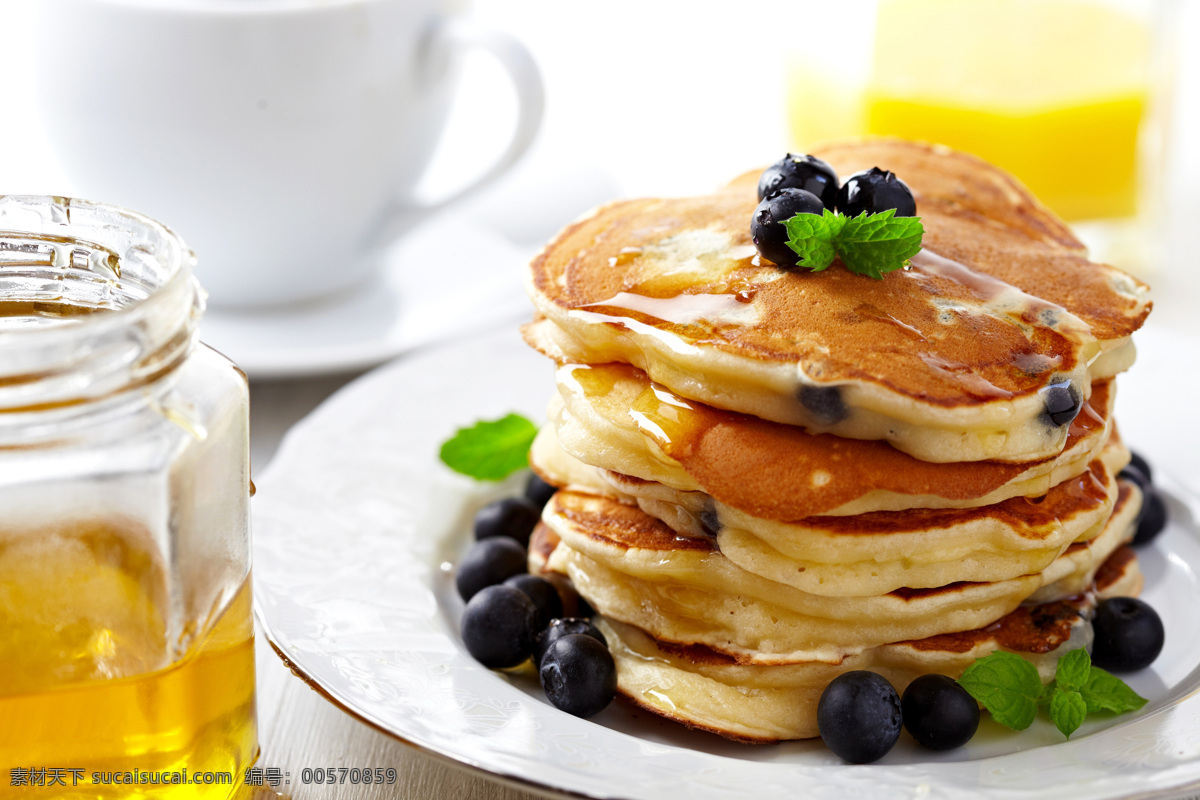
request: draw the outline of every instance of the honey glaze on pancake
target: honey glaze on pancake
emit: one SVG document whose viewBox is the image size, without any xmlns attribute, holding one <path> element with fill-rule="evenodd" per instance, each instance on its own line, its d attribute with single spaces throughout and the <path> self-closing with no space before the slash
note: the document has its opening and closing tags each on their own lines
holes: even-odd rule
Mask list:
<svg viewBox="0 0 1200 800">
<path fill-rule="evenodd" d="M 1140 326 L 1151 308 L 1132 299 L 1145 285 L 1117 270 L 1087 261 L 1085 249 L 1065 225 L 1043 206 L 1013 176 L 973 156 L 940 147 L 877 139 L 829 146 L 816 153 L 843 175 L 877 164 L 896 173 L 913 189 L 919 214 L 926 223 L 923 244 L 930 251 L 1048 302 L 1071 310 L 1099 340 L 1127 336 Z M 735 183 L 756 185 L 758 175 L 747 175 Z"/>
<path fill-rule="evenodd" d="M 1139 328 L 1149 310 L 1142 285 L 1112 269 L 1088 262 L 1071 234 L 1006 174 L 969 156 L 920 145 L 892 141 L 869 145 L 861 143 L 819 152 L 843 174 L 879 164 L 899 174 L 913 188 L 926 232 L 923 251 L 911 269 L 876 281 L 835 267 L 819 273 L 784 272 L 755 256 L 748 228 L 756 200 L 752 173 L 711 196 L 673 200 L 638 200 L 614 204 L 569 227 L 532 263 L 534 288 L 541 296 L 581 322 L 608 325 L 671 341 L 673 347 L 705 346 L 759 360 L 795 363 L 807 378 L 822 384 L 858 381 L 880 385 L 929 405 L 955 407 L 1031 394 L 1098 355 L 1100 347 L 1091 339 L 1121 339 Z"/>
<path fill-rule="evenodd" d="M 1048 460 L 1019 463 L 988 461 L 961 463 L 937 463 L 918 460 L 881 441 L 847 439 L 829 434 L 811 434 L 798 427 L 773 422 L 687 400 L 649 379 L 642 371 L 622 363 L 597 366 L 571 365 L 560 369 L 559 380 L 588 400 L 598 400 L 618 391 L 615 402 L 626 408 L 639 430 L 695 479 L 705 492 L 726 505 L 765 519 L 793 521 L 831 511 L 876 489 L 915 496 L 932 495 L 952 500 L 980 498 L 1010 482 L 1034 465 Z M 1064 453 L 1084 438 L 1098 434 L 1106 428 L 1112 381 L 1098 381 L 1092 385 L 1091 395 L 1070 425 Z"/>
</svg>

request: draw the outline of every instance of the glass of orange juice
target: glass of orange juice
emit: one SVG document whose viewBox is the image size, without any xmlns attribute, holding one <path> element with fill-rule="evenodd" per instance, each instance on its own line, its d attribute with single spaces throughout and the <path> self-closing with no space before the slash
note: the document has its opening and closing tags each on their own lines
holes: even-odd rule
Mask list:
<svg viewBox="0 0 1200 800">
<path fill-rule="evenodd" d="M 1171 61 L 1169 23 L 1174 4 L 1167 0 L 884 0 L 871 3 L 849 1 L 855 6 L 855 29 L 872 32 L 858 39 L 861 60 L 838 75 L 812 59 L 794 61 L 789 72 L 788 115 L 792 144 L 800 150 L 825 139 L 864 134 L 892 135 L 946 144 L 975 154 L 1014 173 L 1043 202 L 1076 227 L 1098 257 L 1143 271 L 1154 261 L 1152 227 L 1159 214 Z M 847 62 L 845 53 L 835 63 L 839 69 Z"/>
<path fill-rule="evenodd" d="M 245 378 L 228 360 L 195 341 L 204 298 L 191 273 L 193 255 L 176 234 L 146 216 L 104 205 L 59 197 L 0 197 L 0 508 L 0 787 L 34 796 L 104 798 L 223 798 L 231 796 L 257 754 L 249 536 L 248 394 Z"/>
</svg>

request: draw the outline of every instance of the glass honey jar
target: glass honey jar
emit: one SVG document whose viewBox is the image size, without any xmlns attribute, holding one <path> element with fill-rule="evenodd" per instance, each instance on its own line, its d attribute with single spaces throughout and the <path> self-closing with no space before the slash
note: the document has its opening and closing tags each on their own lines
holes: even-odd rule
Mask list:
<svg viewBox="0 0 1200 800">
<path fill-rule="evenodd" d="M 249 533 L 248 387 L 244 376 L 230 361 L 196 340 L 205 297 L 192 275 L 194 256 L 172 230 L 143 215 L 106 205 L 60 197 L 0 197 L 0 721 L 0 784 L 59 787 L 59 796 L 176 798 L 229 797 L 257 755 Z"/>
</svg>

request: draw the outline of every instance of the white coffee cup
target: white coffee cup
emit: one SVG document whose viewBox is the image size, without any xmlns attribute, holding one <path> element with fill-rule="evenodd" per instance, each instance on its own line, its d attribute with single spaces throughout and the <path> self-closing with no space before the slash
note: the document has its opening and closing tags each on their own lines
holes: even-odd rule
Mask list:
<svg viewBox="0 0 1200 800">
<path fill-rule="evenodd" d="M 481 27 L 458 15 L 463 4 L 455 0 L 43 0 L 37 41 L 39 106 L 50 144 L 79 195 L 137 209 L 173 226 L 198 253 L 197 275 L 215 303 L 229 307 L 279 304 L 320 296 L 362 281 L 377 267 L 387 244 L 434 210 L 500 176 L 528 148 L 540 123 L 544 96 L 537 67 L 525 48 L 507 33 Z M 412 194 L 441 136 L 453 95 L 458 55 L 473 47 L 490 53 L 512 78 L 519 107 L 515 129 L 505 153 L 470 185 L 435 204 L 420 204 Z"/>
</svg>

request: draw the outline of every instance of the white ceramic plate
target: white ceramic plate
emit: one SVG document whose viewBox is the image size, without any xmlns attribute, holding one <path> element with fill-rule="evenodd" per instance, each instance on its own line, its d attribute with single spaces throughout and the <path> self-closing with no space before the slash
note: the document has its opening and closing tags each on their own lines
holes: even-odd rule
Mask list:
<svg viewBox="0 0 1200 800">
<path fill-rule="evenodd" d="M 456 631 L 462 604 L 453 590 L 451 566 L 468 545 L 471 516 L 480 505 L 518 485 L 483 488 L 443 468 L 436 460 L 437 446 L 456 427 L 516 410 L 539 419 L 552 390 L 552 365 L 526 349 L 510 328 L 428 352 L 377 371 L 344 389 L 290 433 L 254 500 L 255 601 L 266 634 L 291 664 L 342 706 L 369 723 L 418 747 L 527 786 L 592 797 L 663 798 L 677 793 L 685 781 L 689 798 L 870 798 L 986 796 L 1012 798 L 1175 796 L 1200 785 L 1200 643 L 1194 632 L 1200 601 L 1200 535 L 1195 504 L 1164 478 L 1173 522 L 1158 542 L 1140 552 L 1149 601 L 1164 618 L 1168 644 L 1154 666 L 1128 679 L 1151 702 L 1139 713 L 1089 722 L 1067 742 L 1044 718 L 1017 735 L 986 719 L 976 738 L 964 748 L 941 755 L 920 749 L 906 736 L 881 763 L 847 766 L 815 741 L 754 748 L 695 733 L 617 703 L 590 721 L 559 713 L 544 700 L 531 673 L 502 674 L 484 669 L 466 654 Z"/>
</svg>

